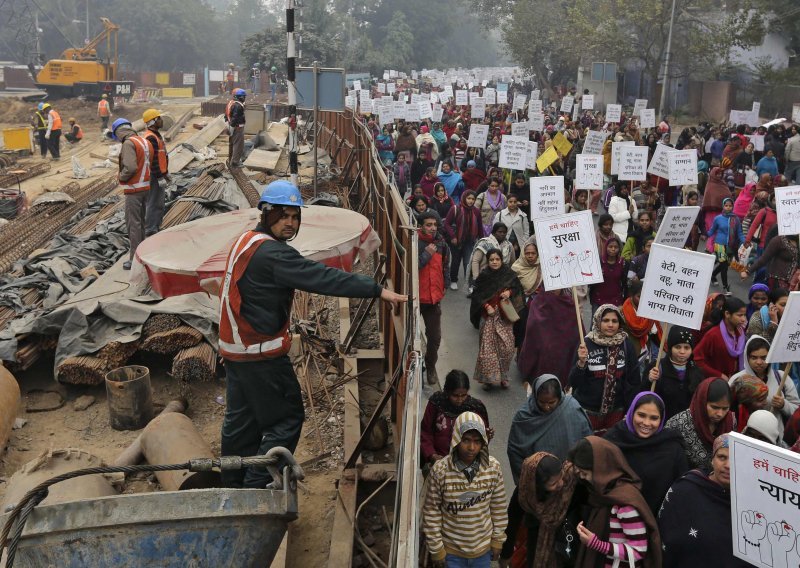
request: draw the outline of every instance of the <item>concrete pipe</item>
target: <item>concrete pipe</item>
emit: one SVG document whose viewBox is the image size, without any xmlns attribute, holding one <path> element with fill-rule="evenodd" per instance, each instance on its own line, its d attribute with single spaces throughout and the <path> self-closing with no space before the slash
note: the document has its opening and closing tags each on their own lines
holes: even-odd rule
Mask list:
<svg viewBox="0 0 800 568">
<path fill-rule="evenodd" d="M 114 460 L 113 466 L 126 466 L 137 465 L 144 460 L 141 444 L 142 433 Z M 188 407 L 188 402 L 183 398 L 170 401 L 161 412 L 160 414 L 166 414 L 174 412 L 184 413 Z"/>
<path fill-rule="evenodd" d="M 213 458 L 212 450 L 194 426 L 191 419 L 180 413 L 169 413 L 160 415 L 151 421 L 144 430 L 141 437 L 142 450 L 148 463 L 154 465 L 182 463 L 194 458 Z M 190 472 L 186 470 L 157 472 L 155 473 L 163 490 L 168 491 L 217 487 L 221 486 L 220 476 L 218 472 Z"/>
<path fill-rule="evenodd" d="M 11 435 L 12 429 L 20 407 L 21 401 L 20 389 L 16 379 L 5 367 L 0 366 L 0 453 L 1 455 Z"/>
<path fill-rule="evenodd" d="M 100 467 L 105 465 L 100 458 L 80 449 L 69 448 L 44 452 L 20 468 L 9 480 L 5 496 L 0 509 L 1 514 L 14 505 L 33 487 L 53 477 L 69 472 L 92 467 Z M 78 477 L 52 485 L 49 489 L 48 496 L 41 505 L 50 505 L 58 503 L 116 495 L 117 493 L 110 480 L 99 474 Z"/>
</svg>

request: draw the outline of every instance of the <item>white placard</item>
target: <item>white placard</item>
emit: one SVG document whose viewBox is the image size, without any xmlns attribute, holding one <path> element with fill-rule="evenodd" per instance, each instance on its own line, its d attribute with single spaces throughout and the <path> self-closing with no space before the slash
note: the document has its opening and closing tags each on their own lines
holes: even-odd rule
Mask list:
<svg viewBox="0 0 800 568">
<path fill-rule="evenodd" d="M 733 554 L 746 564 L 761 568 L 795 567 L 799 564 L 797 538 L 800 531 L 800 474 L 800 455 L 783 448 L 731 431 L 729 442 L 730 487 Z"/>
<path fill-rule="evenodd" d="M 541 95 L 541 91 L 537 89 L 532 91 L 530 97 L 531 100 L 539 100 Z"/>
<path fill-rule="evenodd" d="M 362 89 L 361 82 L 360 80 L 354 80 L 353 85 L 353 89 L 357 91 L 359 91 Z"/>
<path fill-rule="evenodd" d="M 757 117 L 758 117 L 760 113 L 761 103 L 756 101 L 754 101 L 752 105 L 752 109 L 751 112 Z"/>
<path fill-rule="evenodd" d="M 468 92 L 465 90 L 457 90 L 455 93 L 455 104 L 458 106 L 464 106 L 468 104 Z"/>
<path fill-rule="evenodd" d="M 542 269 L 544 286 L 547 291 L 561 289 L 579 285 L 598 283 L 603 281 L 602 272 L 597 247 L 597 241 L 591 211 L 586 210 L 574 213 L 558 215 L 533 220 Z"/>
<path fill-rule="evenodd" d="M 561 214 L 565 211 L 564 176 L 539 176 L 541 177 L 530 177 L 530 205 L 531 219 L 536 219 Z"/>
<path fill-rule="evenodd" d="M 649 148 L 646 146 L 627 145 L 620 148 L 619 152 L 618 175 L 618 180 L 629 181 L 642 181 L 647 179 L 647 161 Z"/>
<path fill-rule="evenodd" d="M 603 130 L 599 131 L 589 131 L 586 136 L 582 150 L 582 154 L 589 155 L 600 155 L 606 139 L 609 135 L 608 131 Z"/>
<path fill-rule="evenodd" d="M 431 116 L 433 122 L 441 122 L 444 110 L 441 104 L 434 104 L 432 110 L 432 118 Z"/>
<path fill-rule="evenodd" d="M 528 124 L 529 130 L 533 131 L 542 132 L 544 129 L 544 115 L 540 112 L 535 112 L 532 114 L 529 113 L 529 117 Z"/>
<path fill-rule="evenodd" d="M 417 104 L 423 100 L 423 96 L 421 94 L 417 93 L 412 93 L 410 102 L 412 103 L 410 104 Z"/>
<path fill-rule="evenodd" d="M 448 97 L 446 98 L 451 99 L 454 97 L 452 85 L 445 85 L 443 88 L 443 93 Z"/>
<path fill-rule="evenodd" d="M 387 91 L 387 94 L 394 94 L 396 91 L 396 87 L 395 83 L 387 83 L 386 87 Z"/>
<path fill-rule="evenodd" d="M 479 92 L 471 92 L 473 91 L 469 92 L 469 104 L 472 105 L 474 100 L 480 98 L 482 98 Z"/>
<path fill-rule="evenodd" d="M 475 147 L 485 149 L 487 145 L 487 141 L 490 125 L 472 124 L 469 129 L 469 136 L 467 144 L 467 147 Z"/>
<path fill-rule="evenodd" d="M 526 169 L 531 170 L 536 170 L 536 161 L 538 157 L 538 143 L 534 141 L 527 141 L 526 158 Z"/>
<path fill-rule="evenodd" d="M 350 95 L 346 95 L 348 96 L 345 96 L 345 105 L 347 108 L 354 109 L 356 108 L 357 102 L 356 97 Z"/>
<path fill-rule="evenodd" d="M 700 212 L 700 206 L 681 206 L 677 207 L 667 207 L 663 219 L 656 235 L 655 243 L 677 248 L 684 248 L 697 218 Z"/>
<path fill-rule="evenodd" d="M 399 101 L 393 101 L 393 114 L 396 120 L 405 119 L 406 113 L 406 104 L 401 100 Z"/>
<path fill-rule="evenodd" d="M 576 157 L 576 172 L 575 189 L 598 190 L 603 190 L 603 158 L 601 155 L 579 154 Z"/>
<path fill-rule="evenodd" d="M 363 114 L 368 114 L 366 113 L 372 114 L 374 111 L 374 100 L 370 99 L 363 99 L 359 104 L 359 112 Z"/>
<path fill-rule="evenodd" d="M 520 110 L 524 108 L 527 98 L 525 94 L 520 93 L 516 93 L 513 100 L 512 111 Z"/>
<path fill-rule="evenodd" d="M 800 123 L 800 103 L 794 103 L 792 109 L 792 122 L 796 123 Z"/>
<path fill-rule="evenodd" d="M 496 89 L 488 87 L 484 89 L 483 95 L 483 99 L 484 97 L 487 105 L 492 105 L 496 104 Z"/>
<path fill-rule="evenodd" d="M 619 167 L 620 156 L 620 152 L 623 146 L 631 146 L 635 145 L 635 141 L 621 141 L 619 142 L 613 142 L 612 145 L 611 170 L 611 175 L 618 175 Z"/>
<path fill-rule="evenodd" d="M 383 82 L 377 84 L 379 93 L 386 94 L 386 83 L 381 83 Z"/>
<path fill-rule="evenodd" d="M 474 97 L 471 102 L 471 106 L 470 115 L 472 119 L 484 119 L 486 115 L 486 100 L 481 97 Z"/>
<path fill-rule="evenodd" d="M 412 122 L 410 123 L 420 122 L 419 109 L 419 105 L 410 103 L 405 105 L 405 118 L 406 122 Z"/>
<path fill-rule="evenodd" d="M 429 94 L 429 99 L 431 104 L 434 104 L 439 103 L 440 99 L 439 100 L 439 95 L 437 92 L 431 91 Z"/>
<path fill-rule="evenodd" d="M 622 108 L 620 104 L 608 104 L 606 114 L 606 121 L 610 123 L 619 123 L 621 120 L 621 114 Z"/>
<path fill-rule="evenodd" d="M 511 123 L 511 135 L 516 136 L 528 138 L 529 130 L 529 125 L 527 121 L 524 122 Z"/>
<path fill-rule="evenodd" d="M 567 113 L 571 112 L 574 101 L 574 96 L 567 95 L 562 98 L 560 109 L 561 112 Z"/>
<path fill-rule="evenodd" d="M 196 74 L 194 73 L 183 73 L 183 85 L 195 85 L 196 83 Z"/>
<path fill-rule="evenodd" d="M 518 136 L 505 135 L 502 139 L 498 164 L 499 168 L 504 168 L 516 170 L 525 170 L 526 166 L 526 160 L 527 144 L 528 140 L 527 136 L 522 137 Z"/>
<path fill-rule="evenodd" d="M 655 119 L 655 109 L 642 109 L 640 112 L 640 128 L 655 128 L 656 124 Z"/>
<path fill-rule="evenodd" d="M 640 115 L 641 111 L 647 108 L 648 99 L 635 99 L 633 114 L 635 116 Z"/>
<path fill-rule="evenodd" d="M 418 107 L 420 120 L 432 119 L 432 107 L 430 102 L 422 101 L 416 104 Z"/>
<path fill-rule="evenodd" d="M 800 292 L 790 292 L 789 297 L 775 335 L 771 343 L 766 362 L 773 363 L 784 363 L 800 361 Z"/>
<path fill-rule="evenodd" d="M 584 94 L 582 97 L 581 108 L 584 110 L 592 110 L 594 107 L 594 95 L 588 94 Z"/>
<path fill-rule="evenodd" d="M 538 99 L 532 99 L 529 101 L 528 112 L 529 116 L 538 113 L 542 113 L 542 101 Z"/>
<path fill-rule="evenodd" d="M 375 112 L 379 115 L 380 121 L 384 124 L 394 121 L 393 103 L 394 102 L 387 98 L 383 98 L 381 99 L 376 99 L 373 104 Z"/>
<path fill-rule="evenodd" d="M 220 70 L 209 70 L 209 82 L 221 82 L 225 80 L 225 75 L 224 71 Z"/>
<path fill-rule="evenodd" d="M 664 179 L 669 179 L 669 153 L 673 151 L 670 147 L 659 142 L 656 146 L 656 149 L 646 172 Z"/>
<path fill-rule="evenodd" d="M 752 111 L 748 110 L 747 111 L 737 110 L 730 110 L 730 120 L 731 124 L 738 125 L 740 124 L 747 125 L 751 122 L 751 117 Z"/>
<path fill-rule="evenodd" d="M 673 186 L 698 184 L 697 158 L 697 151 L 693 149 L 689 150 L 674 150 L 669 153 L 669 185 Z"/>
<path fill-rule="evenodd" d="M 775 188 L 775 195 L 778 232 L 780 235 L 793 236 L 800 234 L 800 185 Z"/>
<path fill-rule="evenodd" d="M 754 134 L 748 137 L 749 139 L 754 145 L 754 151 L 764 152 L 765 135 Z"/>
<path fill-rule="evenodd" d="M 367 89 L 358 90 L 356 89 L 357 93 L 358 91 L 360 101 L 363 103 L 363 101 L 370 100 L 371 98 L 371 91 Z"/>
<path fill-rule="evenodd" d="M 712 255 L 656 244 L 652 244 L 640 300 L 637 312 L 639 316 L 692 329 L 700 329 L 715 259 Z"/>
<path fill-rule="evenodd" d="M 508 92 L 506 91 L 499 90 L 497 91 L 496 92 L 496 104 L 507 104 L 508 100 Z"/>
</svg>

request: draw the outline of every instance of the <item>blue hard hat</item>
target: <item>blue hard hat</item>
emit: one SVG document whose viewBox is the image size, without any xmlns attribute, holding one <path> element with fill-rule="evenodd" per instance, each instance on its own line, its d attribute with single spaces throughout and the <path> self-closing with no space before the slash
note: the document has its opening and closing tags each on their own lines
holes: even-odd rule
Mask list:
<svg viewBox="0 0 800 568">
<path fill-rule="evenodd" d="M 245 90 L 241 88 L 238 88 L 233 91 L 233 95 L 238 97 L 239 96 L 246 96 L 246 92 Z"/>
<path fill-rule="evenodd" d="M 128 119 L 122 118 L 118 118 L 112 123 L 110 131 L 111 138 L 118 141 L 119 140 L 116 135 L 116 131 L 120 126 L 125 125 L 132 126 L 132 123 Z"/>
<path fill-rule="evenodd" d="M 301 194 L 298 188 L 290 182 L 285 180 L 277 180 L 268 184 L 263 191 L 257 208 L 262 209 L 264 204 L 286 206 L 303 207 L 304 205 Z"/>
<path fill-rule="evenodd" d="M 42 109 L 43 111 L 44 104 L 43 102 L 39 102 L 37 106 L 37 110 L 41 111 Z"/>
</svg>

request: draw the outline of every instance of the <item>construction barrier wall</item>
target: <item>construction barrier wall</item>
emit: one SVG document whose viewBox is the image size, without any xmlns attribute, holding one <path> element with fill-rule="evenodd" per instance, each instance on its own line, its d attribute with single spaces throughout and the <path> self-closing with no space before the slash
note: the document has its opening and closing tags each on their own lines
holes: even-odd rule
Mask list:
<svg viewBox="0 0 800 568">
<path fill-rule="evenodd" d="M 381 238 L 380 254 L 385 255 L 386 287 L 413 298 L 400 313 L 395 313 L 384 303 L 380 303 L 380 325 L 383 341 L 385 373 L 388 385 L 393 377 L 399 377 L 393 403 L 394 440 L 397 463 L 396 493 L 390 566 L 417 566 L 419 550 L 419 499 L 422 482 L 420 471 L 420 424 L 422 416 L 422 370 L 418 284 L 417 233 L 410 220 L 407 207 L 395 185 L 387 176 L 367 128 L 348 109 L 344 112 L 319 112 L 318 148 L 331 156 L 332 165 L 341 169 L 344 179 L 352 186 L 350 203 L 367 217 Z"/>
</svg>

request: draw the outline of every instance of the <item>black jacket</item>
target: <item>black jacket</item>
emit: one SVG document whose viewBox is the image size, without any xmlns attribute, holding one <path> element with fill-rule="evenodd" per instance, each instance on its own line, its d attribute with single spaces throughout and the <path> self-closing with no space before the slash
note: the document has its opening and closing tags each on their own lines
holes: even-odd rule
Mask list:
<svg viewBox="0 0 800 568">
<path fill-rule="evenodd" d="M 657 382 L 655 391 L 664 401 L 666 410 L 665 415 L 666 420 L 688 408 L 693 394 L 698 385 L 705 379 L 704 375 L 694 361 L 690 360 L 687 365 L 684 381 L 679 381 L 677 371 L 668 356 L 664 356 L 661 360 L 661 376 Z M 648 375 L 654 364 L 649 366 L 644 374 L 643 390 L 650 390 L 650 385 Z"/>
<path fill-rule="evenodd" d="M 587 338 L 585 342 L 589 353 L 587 364 L 583 369 L 574 364 L 569 375 L 569 384 L 574 390 L 573 395 L 584 409 L 593 412 L 598 412 L 601 406 L 605 379 L 605 373 L 608 357 L 608 348 L 597 344 Z M 640 391 L 642 383 L 637 351 L 628 337 L 624 343 L 619 357 L 617 361 L 617 369 L 622 371 L 622 375 L 616 382 L 615 402 L 611 410 L 627 409 L 634 396 Z"/>
</svg>

